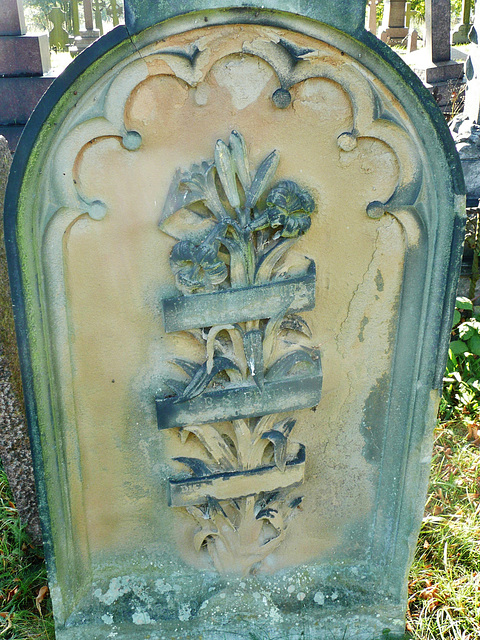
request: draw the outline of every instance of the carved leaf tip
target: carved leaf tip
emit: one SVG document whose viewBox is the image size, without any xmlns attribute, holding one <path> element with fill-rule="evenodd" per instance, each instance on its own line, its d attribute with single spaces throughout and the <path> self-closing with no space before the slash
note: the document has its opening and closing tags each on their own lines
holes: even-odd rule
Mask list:
<svg viewBox="0 0 480 640">
<path fill-rule="evenodd" d="M 230 136 L 229 144 L 231 151 L 236 171 L 240 181 L 245 191 L 251 187 L 251 176 L 247 150 L 245 141 L 242 135 L 234 129 Z"/>
<path fill-rule="evenodd" d="M 260 165 L 253 180 L 250 188 L 248 191 L 246 199 L 246 208 L 251 209 L 255 206 L 258 200 L 264 192 L 275 174 L 280 158 L 279 154 L 275 149 L 266 157 Z"/>
<path fill-rule="evenodd" d="M 236 180 L 235 166 L 229 147 L 221 139 L 217 141 L 215 148 L 215 165 L 223 188 L 230 204 L 234 209 L 238 209 L 240 206 L 240 200 Z"/>
</svg>

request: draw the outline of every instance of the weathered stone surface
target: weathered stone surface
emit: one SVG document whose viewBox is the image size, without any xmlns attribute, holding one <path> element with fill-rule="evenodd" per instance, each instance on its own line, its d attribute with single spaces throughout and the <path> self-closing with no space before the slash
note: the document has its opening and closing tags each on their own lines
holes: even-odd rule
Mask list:
<svg viewBox="0 0 480 640">
<path fill-rule="evenodd" d="M 38 102 L 55 78 L 53 75 L 42 75 L 44 76 L 24 77 L 0 77 L 0 125 L 11 125 L 25 124 Z"/>
<path fill-rule="evenodd" d="M 26 33 L 23 5 L 23 0 L 3 0 L 0 4 L 0 35 L 22 35 Z"/>
<path fill-rule="evenodd" d="M 45 33 L 44 35 L 34 36 L 27 35 L 21 36 L 0 36 L 0 76 L 31 76 L 42 75 L 51 69 L 48 37 Z"/>
<path fill-rule="evenodd" d="M 389 49 L 353 24 L 364 3 L 358 1 L 343 22 L 339 12 L 345 3 L 331 1 L 305 9 L 307 19 L 288 13 L 241 8 L 184 15 L 153 26 L 162 6 L 167 17 L 195 7 L 191 2 L 155 4 L 149 17 L 142 2 L 114 46 L 70 83 L 41 126 L 31 124 L 17 159 L 7 212 L 15 300 L 35 453 L 59 640 L 204 637 L 210 640 L 246 640 L 259 625 L 283 638 L 370 640 L 386 629 L 403 634 L 407 576 L 424 507 L 433 430 L 446 357 L 464 220 L 461 172 L 445 122 L 407 67 L 401 75 Z M 309 19 L 327 15 L 330 8 L 332 26 Z M 284 10 L 305 8 L 302 2 L 285 2 Z M 84 56 L 104 51 L 100 40 Z"/>
<path fill-rule="evenodd" d="M 41 531 L 36 499 L 32 459 L 24 413 L 19 394 L 18 359 L 16 348 L 8 278 L 3 241 L 3 231 L 0 231 L 0 408 L 0 458 L 12 489 L 16 505 L 22 521 L 27 524 L 27 529 L 37 543 L 41 542 Z M 5 139 L 0 136 L 0 209 L 2 226 L 3 228 L 3 205 L 5 189 L 11 162 L 11 155 Z M 17 393 L 13 390 L 10 370 L 12 366 L 17 372 Z M 10 362 L 6 360 L 8 354 Z"/>
</svg>

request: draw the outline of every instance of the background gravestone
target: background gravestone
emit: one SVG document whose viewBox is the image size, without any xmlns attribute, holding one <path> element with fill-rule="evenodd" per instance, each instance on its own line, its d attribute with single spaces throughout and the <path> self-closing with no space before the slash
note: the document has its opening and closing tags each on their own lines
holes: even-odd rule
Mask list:
<svg viewBox="0 0 480 640">
<path fill-rule="evenodd" d="M 34 113 L 14 161 L 6 208 L 6 237 L 27 408 L 36 467 L 50 584 L 59 640 L 207 637 L 211 640 L 245 639 L 262 629 L 271 637 L 372 640 L 386 630 L 403 635 L 407 576 L 424 507 L 433 431 L 447 352 L 464 225 L 464 195 L 460 165 L 442 115 L 417 79 L 386 46 L 364 30 L 364 1 L 267 3 L 223 10 L 220 0 L 206 0 L 201 11 L 196 4 L 133 2 L 126 2 L 126 22 L 77 57 Z"/>
<path fill-rule="evenodd" d="M 53 76 L 48 75 L 51 67 L 47 34 L 29 36 L 26 31 L 23 7 L 23 0 L 2 0 L 0 7 L 0 134 L 7 138 L 12 152 L 16 147 L 17 143 L 25 124 L 38 101 L 53 80 Z"/>
</svg>

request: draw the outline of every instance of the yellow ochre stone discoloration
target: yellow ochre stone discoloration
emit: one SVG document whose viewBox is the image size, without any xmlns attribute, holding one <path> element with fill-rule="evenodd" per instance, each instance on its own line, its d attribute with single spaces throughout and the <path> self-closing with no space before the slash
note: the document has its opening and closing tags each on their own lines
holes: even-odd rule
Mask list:
<svg viewBox="0 0 480 640">
<path fill-rule="evenodd" d="M 201 447 L 194 437 L 181 445 L 176 432 L 157 432 L 153 399 L 163 380 L 177 370 L 169 362 L 180 355 L 200 362 L 203 354 L 197 342 L 186 334 L 165 334 L 159 310 L 160 300 L 176 292 L 168 258 L 174 241 L 158 229 L 159 219 L 174 172 L 211 158 L 215 142 L 237 129 L 244 136 L 254 167 L 274 148 L 281 160 L 274 180 L 293 179 L 312 194 L 317 205 L 310 230 L 296 245 L 295 254 L 315 260 L 317 271 L 316 307 L 304 315 L 322 355 L 325 382 L 319 407 L 296 412 L 295 439 L 305 444 L 307 455 L 302 509 L 289 525 L 283 545 L 261 565 L 267 573 L 317 558 L 348 555 L 355 546 L 344 548 L 352 527 L 367 519 L 374 502 L 377 469 L 363 457 L 362 409 L 377 380 L 390 373 L 396 310 L 400 294 L 406 242 L 415 243 L 415 222 L 404 223 L 401 212 L 389 212 L 377 221 L 368 217 L 365 210 L 371 201 L 387 202 L 399 185 L 414 178 L 418 159 L 413 144 L 405 141 L 413 132 L 404 112 L 388 91 L 352 58 L 333 47 L 303 35 L 269 27 L 234 25 L 183 33 L 145 48 L 139 80 L 133 87 L 119 78 L 107 100 L 111 108 L 123 104 L 125 128 L 140 133 L 142 144 L 136 152 L 123 148 L 121 135 L 97 134 L 80 147 L 74 135 L 67 139 L 76 162 L 69 168 L 77 191 L 86 202 L 103 202 L 107 215 L 98 222 L 81 215 L 70 229 L 64 248 L 64 258 L 74 391 L 75 418 L 78 431 L 89 547 L 93 556 L 110 548 L 125 549 L 138 544 L 174 553 L 193 566 L 209 568 L 208 558 L 192 549 L 195 522 L 183 512 L 167 510 L 163 484 L 171 456 L 201 457 Z M 289 108 L 277 109 L 271 98 L 290 62 L 272 47 L 282 38 L 311 50 L 298 65 Z M 374 122 L 375 98 L 387 104 L 392 121 Z M 178 49 L 199 50 L 194 64 L 167 52 Z M 102 129 L 98 120 L 81 126 Z M 353 133 L 352 137 L 338 142 L 339 135 Z"/>
</svg>

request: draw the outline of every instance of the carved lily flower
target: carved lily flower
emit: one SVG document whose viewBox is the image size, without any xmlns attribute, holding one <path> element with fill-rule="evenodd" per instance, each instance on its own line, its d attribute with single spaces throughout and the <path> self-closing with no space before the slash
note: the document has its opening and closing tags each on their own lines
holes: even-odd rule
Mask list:
<svg viewBox="0 0 480 640">
<path fill-rule="evenodd" d="M 311 224 L 311 215 L 315 208 L 315 203 L 312 197 L 307 191 L 302 189 L 294 182 L 289 180 L 285 180 L 278 183 L 270 192 L 266 200 L 266 213 L 268 217 L 269 223 L 272 228 L 282 228 L 280 235 L 284 237 L 293 238 L 303 234 L 308 230 Z"/>
<path fill-rule="evenodd" d="M 212 291 L 219 284 L 227 278 L 228 272 L 226 265 L 218 257 L 218 250 L 214 245 L 208 244 L 204 244 L 197 246 L 190 241 L 185 240 L 177 243 L 173 248 L 170 257 L 170 262 L 172 270 L 175 276 L 177 287 L 184 293 L 193 293 L 201 291 Z"/>
</svg>

